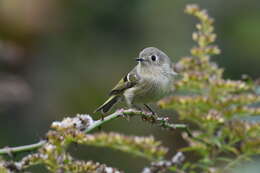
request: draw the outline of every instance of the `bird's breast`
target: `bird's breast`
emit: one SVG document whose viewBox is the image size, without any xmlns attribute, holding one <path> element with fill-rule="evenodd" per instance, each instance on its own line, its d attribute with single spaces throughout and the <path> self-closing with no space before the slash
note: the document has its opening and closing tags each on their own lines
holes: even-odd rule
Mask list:
<svg viewBox="0 0 260 173">
<path fill-rule="evenodd" d="M 132 97 L 134 103 L 135 102 L 141 102 L 143 103 L 156 101 L 164 96 L 170 91 L 171 85 L 171 80 L 167 78 L 164 76 L 159 77 L 153 76 L 151 78 L 151 76 L 148 78 L 143 77 L 138 83 L 138 84 L 134 86 L 134 87 L 127 90 L 126 90 L 124 95 L 128 97 Z"/>
</svg>

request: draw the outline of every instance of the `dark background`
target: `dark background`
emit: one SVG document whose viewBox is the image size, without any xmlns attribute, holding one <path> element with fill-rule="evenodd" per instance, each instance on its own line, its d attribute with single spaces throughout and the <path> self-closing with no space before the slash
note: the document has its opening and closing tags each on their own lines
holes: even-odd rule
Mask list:
<svg viewBox="0 0 260 173">
<path fill-rule="evenodd" d="M 189 3 L 197 3 L 202 7 L 207 9 L 211 16 L 215 17 L 215 28 L 218 35 L 217 43 L 222 50 L 222 54 L 212 59 L 225 69 L 225 78 L 239 79 L 242 74 L 248 74 L 254 78 L 259 77 L 260 70 L 259 66 L 260 60 L 260 1 L 254 0 L 247 1 L 241 0 L 223 0 L 213 1 L 199 0 L 195 1 L 187 0 L 133 0 L 129 1 L 119 0 L 100 1 L 90 0 L 60 0 L 56 1 L 50 0 L 0 0 L 0 147 L 22 145 L 37 142 L 47 131 L 52 121 L 80 113 L 87 113 L 92 114 L 93 110 L 106 99 L 107 93 L 120 78 L 135 66 L 134 58 L 138 56 L 140 50 L 149 46 L 154 46 L 163 50 L 175 61 L 184 56 L 189 55 L 189 50 L 194 44 L 191 38 L 191 34 L 195 27 L 195 22 L 194 18 L 183 13 L 184 6 Z M 143 166 L 149 163 L 143 159 L 136 158 L 123 153 L 104 148 L 80 147 L 70 149 L 76 158 L 96 161 L 120 168 L 128 172 L 139 172 Z M 164 145 L 173 149 L 171 155 L 179 147 L 185 144 L 174 132 L 168 132 L 144 123 L 138 117 L 130 121 L 122 120 L 116 120 L 102 127 L 103 131 L 114 131 L 130 135 L 136 135 L 145 136 L 153 134 L 156 138 L 163 141 Z M 33 172 L 47 172 L 42 167 Z"/>
</svg>

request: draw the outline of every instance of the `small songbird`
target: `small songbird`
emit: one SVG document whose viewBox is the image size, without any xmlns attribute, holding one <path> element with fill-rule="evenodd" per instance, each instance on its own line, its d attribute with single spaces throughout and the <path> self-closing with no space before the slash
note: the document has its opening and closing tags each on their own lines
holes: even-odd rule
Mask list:
<svg viewBox="0 0 260 173">
<path fill-rule="evenodd" d="M 135 68 L 122 78 L 114 88 L 110 91 L 108 100 L 103 104 L 94 111 L 96 112 L 100 110 L 103 114 L 108 112 L 114 104 L 120 101 L 125 101 L 128 107 L 133 108 L 140 109 L 137 104 L 141 103 L 152 112 L 154 111 L 146 104 L 157 100 L 167 95 L 171 90 L 173 86 L 173 82 L 177 73 L 174 71 L 171 60 L 165 53 L 158 49 L 154 47 L 148 47 L 141 51 L 138 58 L 135 59 L 138 63 Z"/>
</svg>

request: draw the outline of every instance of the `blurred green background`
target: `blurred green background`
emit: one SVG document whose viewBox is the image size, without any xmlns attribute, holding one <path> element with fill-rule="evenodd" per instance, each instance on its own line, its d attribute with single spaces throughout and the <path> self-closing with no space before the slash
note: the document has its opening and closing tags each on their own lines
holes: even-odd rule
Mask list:
<svg viewBox="0 0 260 173">
<path fill-rule="evenodd" d="M 194 29 L 196 21 L 191 17 L 184 14 L 183 9 L 187 3 L 197 3 L 203 8 L 208 9 L 210 15 L 215 18 L 215 27 L 218 38 L 217 42 L 222 50 L 222 55 L 213 58 L 221 67 L 225 68 L 225 74 L 226 78 L 239 79 L 244 74 L 248 74 L 254 78 L 259 77 L 260 70 L 259 66 L 260 62 L 260 1 L 254 0 L 247 1 L 241 0 L 223 0 L 213 1 L 199 0 L 195 1 L 187 0 L 133 0 L 129 1 L 119 0 L 102 1 L 86 0 L 60 0 L 56 1 L 50 0 L 0 0 L 0 147 L 29 144 L 38 141 L 47 131 L 52 121 L 80 113 L 87 113 L 92 114 L 93 110 L 105 100 L 108 92 L 118 80 L 136 64 L 134 60 L 140 50 L 149 46 L 154 46 L 160 48 L 176 61 L 183 56 L 189 55 L 189 49 L 194 45 L 190 35 Z M 78 147 L 71 147 L 71 151 L 76 158 L 96 161 L 131 172 L 139 172 L 148 162 L 142 159 L 133 157 L 123 153 L 104 148 Z M 167 146 L 173 149 L 172 154 L 179 147 L 185 144 L 175 132 L 162 131 L 158 128 L 142 122 L 137 117 L 130 121 L 116 120 L 102 127 L 102 131 L 115 131 L 131 135 L 153 135 Z M 33 172 L 47 172 L 42 168 L 35 168 Z M 169 115 L 171 112 L 163 112 Z"/>
</svg>

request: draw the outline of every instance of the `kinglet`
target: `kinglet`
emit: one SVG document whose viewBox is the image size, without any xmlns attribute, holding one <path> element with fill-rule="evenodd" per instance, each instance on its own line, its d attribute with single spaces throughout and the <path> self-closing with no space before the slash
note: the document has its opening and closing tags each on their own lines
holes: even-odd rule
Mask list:
<svg viewBox="0 0 260 173">
<path fill-rule="evenodd" d="M 168 94 L 171 90 L 173 85 L 174 76 L 178 75 L 173 69 L 172 63 L 169 57 L 165 53 L 158 49 L 154 47 L 148 47 L 141 51 L 138 58 L 135 60 L 139 62 L 138 63 L 135 68 L 122 78 L 114 88 L 110 91 L 108 100 L 103 104 L 95 110 L 95 112 L 100 111 L 103 113 L 105 113 L 109 111 L 113 105 L 120 101 L 125 101 L 129 108 L 135 108 L 139 109 L 137 106 L 138 103 L 143 103 L 149 110 L 153 112 L 146 103 L 152 102 L 157 100 L 163 97 Z"/>
</svg>

